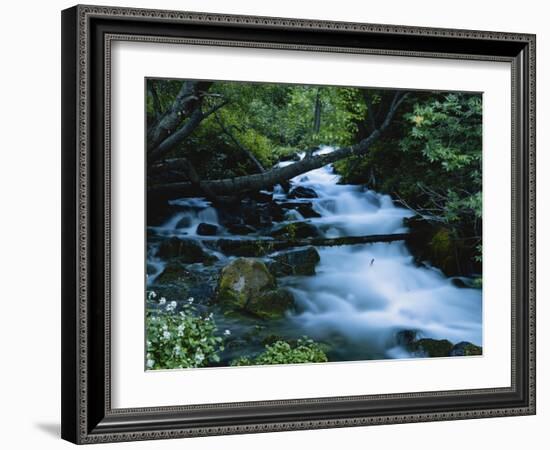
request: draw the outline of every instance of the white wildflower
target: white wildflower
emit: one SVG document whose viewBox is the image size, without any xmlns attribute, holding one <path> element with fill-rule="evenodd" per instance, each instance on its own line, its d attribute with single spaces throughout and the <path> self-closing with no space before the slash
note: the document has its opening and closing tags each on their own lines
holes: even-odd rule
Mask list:
<svg viewBox="0 0 550 450">
<path fill-rule="evenodd" d="M 195 356 L 195 361 L 197 364 L 201 364 L 204 360 L 205 358 L 203 353 L 199 352 L 197 352 Z"/>
<path fill-rule="evenodd" d="M 231 331 L 228 329 L 227 328 L 224 332 L 225 337 L 226 336 L 230 336 L 231 335 Z"/>
<path fill-rule="evenodd" d="M 153 299 L 157 297 L 157 295 L 155 291 L 150 291 L 150 293 L 148 295 L 149 299 Z"/>
<path fill-rule="evenodd" d="M 147 368 L 152 368 L 154 366 L 155 362 L 153 359 L 148 359 L 147 362 Z"/>
<path fill-rule="evenodd" d="M 172 301 L 166 306 L 166 310 L 170 312 L 174 311 L 176 309 L 177 303 L 176 301 Z"/>
<path fill-rule="evenodd" d="M 189 304 L 192 304 L 194 302 L 194 298 L 193 297 L 189 297 L 191 298 L 187 298 L 189 299 L 187 300 Z"/>
<path fill-rule="evenodd" d="M 164 331 L 163 333 L 163 337 L 166 341 L 167 340 L 171 338 L 171 333 L 168 331 Z"/>
<path fill-rule="evenodd" d="M 177 344 L 174 348 L 174 353 L 176 356 L 180 356 L 181 354 L 181 347 L 178 345 Z"/>
<path fill-rule="evenodd" d="M 166 299 L 165 297 L 161 297 L 159 301 L 160 306 L 161 305 L 164 305 L 166 303 Z"/>
<path fill-rule="evenodd" d="M 177 328 L 177 333 L 179 337 L 183 336 L 183 335 L 185 328 L 185 324 L 181 323 Z"/>
</svg>

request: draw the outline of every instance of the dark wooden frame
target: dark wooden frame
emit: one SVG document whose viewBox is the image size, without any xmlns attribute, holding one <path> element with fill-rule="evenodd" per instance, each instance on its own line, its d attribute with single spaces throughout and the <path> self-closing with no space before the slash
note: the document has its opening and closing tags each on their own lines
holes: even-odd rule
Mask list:
<svg viewBox="0 0 550 450">
<path fill-rule="evenodd" d="M 535 414 L 535 35 L 521 34 L 241 16 L 89 6 L 76 6 L 62 12 L 62 373 L 62 437 L 76 443 L 87 443 L 288 430 Z M 110 399 L 110 118 L 110 43 L 114 40 L 128 40 L 269 48 L 462 59 L 509 61 L 512 66 L 512 343 L 512 385 L 503 388 L 307 399 L 224 404 L 112 410 Z"/>
</svg>

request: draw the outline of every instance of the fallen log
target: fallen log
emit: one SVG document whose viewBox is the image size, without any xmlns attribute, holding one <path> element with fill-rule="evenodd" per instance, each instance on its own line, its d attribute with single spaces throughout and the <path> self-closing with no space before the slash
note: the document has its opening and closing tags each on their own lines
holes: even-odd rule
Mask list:
<svg viewBox="0 0 550 450">
<path fill-rule="evenodd" d="M 412 236 L 409 232 L 392 234 L 342 237 L 334 238 L 314 238 L 292 239 L 220 239 L 216 241 L 210 241 L 204 242 L 208 245 L 212 245 L 225 254 L 233 256 L 256 257 L 265 256 L 271 253 L 296 247 L 311 246 L 334 246 L 351 245 L 381 242 L 390 242 L 408 239 Z"/>
<path fill-rule="evenodd" d="M 284 167 L 277 166 L 263 172 L 231 178 L 212 180 L 203 180 L 198 184 L 185 181 L 152 186 L 147 189 L 159 198 L 173 198 L 197 195 L 208 188 L 213 195 L 231 195 L 271 188 L 276 185 L 283 183 L 299 175 L 351 156 L 359 156 L 367 154 L 370 148 L 380 137 L 389 126 L 398 108 L 407 95 L 406 93 L 396 92 L 384 122 L 367 137 L 353 145 L 337 149 L 330 153 L 313 156 L 312 152 L 300 160 Z M 167 140 L 174 138 L 170 136 Z"/>
</svg>

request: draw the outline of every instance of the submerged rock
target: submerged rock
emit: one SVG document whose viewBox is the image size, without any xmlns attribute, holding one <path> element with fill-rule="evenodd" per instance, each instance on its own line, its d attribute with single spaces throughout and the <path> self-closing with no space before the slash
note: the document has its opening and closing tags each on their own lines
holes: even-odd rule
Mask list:
<svg viewBox="0 0 550 450">
<path fill-rule="evenodd" d="M 162 258 L 178 258 L 181 262 L 188 263 L 195 263 L 199 262 L 204 263 L 211 263 L 217 260 L 216 256 L 210 255 L 206 252 L 198 241 L 191 239 L 182 239 L 174 237 L 162 242 L 159 247 L 158 256 Z"/>
<path fill-rule="evenodd" d="M 307 222 L 291 222 L 278 227 L 271 231 L 270 236 L 279 238 L 296 239 L 314 237 L 319 237 L 320 233 L 318 229 L 313 225 Z"/>
<path fill-rule="evenodd" d="M 318 198 L 318 194 L 311 188 L 306 187 L 302 186 L 298 186 L 291 189 L 288 195 L 288 198 Z"/>
<path fill-rule="evenodd" d="M 205 223 L 199 223 L 196 230 L 197 234 L 207 236 L 211 236 L 216 235 L 218 230 L 218 226 L 213 224 Z"/>
<path fill-rule="evenodd" d="M 453 346 L 449 353 L 449 356 L 477 356 L 482 355 L 482 347 L 477 346 L 469 342 L 463 341 Z"/>
<path fill-rule="evenodd" d="M 282 252 L 279 252 L 271 256 L 272 261 L 268 261 L 267 265 L 272 274 L 276 276 L 301 275 L 314 275 L 316 266 L 320 261 L 320 256 L 318 252 L 313 246 Z"/>
</svg>

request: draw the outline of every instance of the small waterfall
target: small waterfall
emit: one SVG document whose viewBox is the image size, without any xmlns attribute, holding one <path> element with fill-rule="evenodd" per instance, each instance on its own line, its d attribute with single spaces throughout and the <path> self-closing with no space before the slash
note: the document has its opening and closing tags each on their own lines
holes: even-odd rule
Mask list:
<svg viewBox="0 0 550 450">
<path fill-rule="evenodd" d="M 482 346 L 482 298 L 480 289 L 458 288 L 436 268 L 416 265 L 403 240 L 394 242 L 317 248 L 321 258 L 314 276 L 293 276 L 279 279 L 279 285 L 289 288 L 293 292 L 297 306 L 296 311 L 288 316 L 280 330 L 287 336 L 306 335 L 314 339 L 332 343 L 333 359 L 346 360 L 401 358 L 410 356 L 396 341 L 396 332 L 403 330 L 416 330 L 420 337 L 447 339 L 452 342 L 467 341 Z M 340 178 L 334 171 L 331 164 L 291 179 L 291 186 L 309 188 L 316 192 L 318 198 L 290 199 L 281 186 L 274 186 L 273 197 L 275 202 L 308 202 L 320 217 L 305 219 L 316 227 L 324 236 L 329 238 L 407 232 L 402 220 L 413 215 L 410 210 L 396 206 L 391 197 L 359 186 L 339 184 Z M 202 240 L 215 239 L 225 235 L 246 240 L 250 237 L 231 235 L 219 225 L 217 212 L 205 198 L 186 198 L 173 201 L 181 210 L 159 227 L 150 227 L 155 235 L 162 239 L 175 236 L 197 238 Z M 165 267 L 163 261 L 156 256 L 155 244 L 151 243 L 148 256 L 148 283 L 152 283 Z M 220 226 L 217 236 L 197 236 L 196 229 L 201 222 Z M 285 218 L 288 222 L 305 220 L 297 210 L 289 210 Z M 325 147 L 316 153 L 329 153 L 333 148 Z M 278 164 L 282 166 L 294 163 L 289 161 Z"/>
<path fill-rule="evenodd" d="M 293 291 L 298 305 L 298 312 L 290 317 L 291 327 L 315 339 L 351 344 L 342 346 L 339 356 L 343 359 L 382 358 L 403 357 L 404 351 L 396 346 L 395 333 L 401 330 L 417 330 L 420 336 L 457 342 L 466 340 L 478 345 L 482 344 L 482 311 L 481 290 L 458 288 L 437 269 L 417 266 L 403 241 L 397 242 L 318 248 L 321 258 L 316 277 L 288 277 L 282 282 Z M 334 173 L 332 166 L 328 165 L 292 179 L 292 187 L 300 186 L 312 188 L 319 198 L 307 199 L 321 216 L 309 220 L 329 237 L 400 233 L 407 231 L 402 220 L 413 215 L 412 211 L 395 206 L 391 197 L 355 186 L 338 184 L 340 177 Z M 324 148 L 323 152 L 330 152 L 332 148 Z"/>
</svg>

